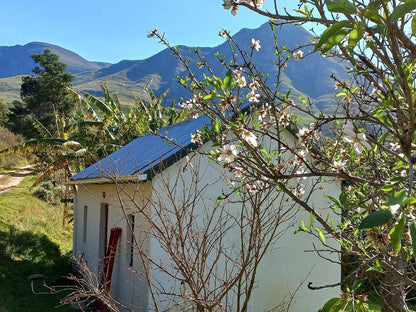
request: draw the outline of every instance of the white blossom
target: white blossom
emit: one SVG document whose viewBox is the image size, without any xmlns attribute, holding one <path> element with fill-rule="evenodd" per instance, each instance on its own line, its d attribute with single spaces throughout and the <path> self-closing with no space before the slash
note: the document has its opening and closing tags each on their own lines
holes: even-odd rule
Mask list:
<svg viewBox="0 0 416 312">
<path fill-rule="evenodd" d="M 242 67 L 240 67 L 235 69 L 234 68 L 233 73 L 236 79 L 241 76 L 241 75 L 243 72 L 243 71 Z"/>
<path fill-rule="evenodd" d="M 332 166 L 334 171 L 343 171 L 346 163 L 348 162 L 345 159 L 344 161 L 340 160 L 336 160 L 336 162 L 335 160 Z"/>
<path fill-rule="evenodd" d="M 293 52 L 293 58 L 296 60 L 301 60 L 303 57 L 304 52 L 301 50 L 296 51 L 298 52 Z"/>
<path fill-rule="evenodd" d="M 261 47 L 260 42 L 260 40 L 255 40 L 253 37 L 252 40 L 252 44 L 250 45 L 250 49 L 251 49 L 255 50 L 254 49 L 258 52 Z"/>
<path fill-rule="evenodd" d="M 298 197 L 300 197 L 305 194 L 305 192 L 304 185 L 302 184 L 298 184 L 296 188 L 292 189 L 292 193 Z"/>
<path fill-rule="evenodd" d="M 198 119 L 199 116 L 198 112 L 192 112 L 190 115 L 191 118 L 194 119 Z"/>
<path fill-rule="evenodd" d="M 239 132 L 239 134 L 241 138 L 242 139 L 248 143 L 254 146 L 255 147 L 257 147 L 258 143 L 257 141 L 257 137 L 251 132 L 245 129 L 240 129 Z"/>
<path fill-rule="evenodd" d="M 344 141 L 348 143 L 353 143 L 355 149 L 358 154 L 362 154 L 362 146 L 366 146 L 365 147 L 370 149 L 372 147 L 371 146 L 367 141 L 366 135 L 364 133 L 358 132 L 355 131 L 354 126 L 349 120 L 343 127 L 343 131 L 345 135 L 343 138 Z"/>
<path fill-rule="evenodd" d="M 250 5 L 251 6 L 258 8 L 262 8 L 264 4 L 265 0 L 240 0 L 240 3 L 246 3 Z"/>
<path fill-rule="evenodd" d="M 236 178 L 241 178 L 243 177 L 244 169 L 245 168 L 239 167 L 234 167 L 232 170 L 233 173 Z"/>
<path fill-rule="evenodd" d="M 259 82 L 255 80 L 254 80 L 249 84 L 248 88 L 253 91 L 257 90 L 260 86 Z"/>
<path fill-rule="evenodd" d="M 279 122 L 282 126 L 286 127 L 289 126 L 290 122 L 290 118 L 288 114 L 287 115 L 284 111 L 280 111 L 279 114 Z"/>
<path fill-rule="evenodd" d="M 366 42 L 370 42 L 374 39 L 373 38 L 369 33 L 365 32 L 364 33 L 363 37 L 365 41 Z"/>
<path fill-rule="evenodd" d="M 247 85 L 246 80 L 244 76 L 240 76 L 236 78 L 236 82 L 239 87 L 242 88 L 246 86 Z"/>
<path fill-rule="evenodd" d="M 393 143 L 389 143 L 390 147 L 390 151 L 391 150 L 395 152 L 399 150 L 400 150 L 401 147 L 399 143 L 397 142 Z"/>
<path fill-rule="evenodd" d="M 257 180 L 250 183 L 246 183 L 245 186 L 249 193 L 254 195 L 255 194 L 264 189 L 268 184 L 261 180 Z"/>
<path fill-rule="evenodd" d="M 226 30 L 225 29 L 221 29 L 219 32 L 219 36 L 224 37 L 222 38 L 226 39 L 228 38 L 228 34 Z"/>
<path fill-rule="evenodd" d="M 251 91 L 247 94 L 248 98 L 248 101 L 254 103 L 258 103 L 259 101 L 260 94 L 254 92 L 256 91 L 253 90 Z"/>
<path fill-rule="evenodd" d="M 191 135 L 191 143 L 199 143 L 201 139 L 201 137 L 200 133 L 196 132 L 198 133 L 192 134 Z"/>
<path fill-rule="evenodd" d="M 230 163 L 234 161 L 238 155 L 238 152 L 235 145 L 231 145 L 227 144 L 223 146 L 219 152 L 220 152 L 220 154 L 217 158 L 218 161 L 222 161 L 226 163 Z"/>
</svg>

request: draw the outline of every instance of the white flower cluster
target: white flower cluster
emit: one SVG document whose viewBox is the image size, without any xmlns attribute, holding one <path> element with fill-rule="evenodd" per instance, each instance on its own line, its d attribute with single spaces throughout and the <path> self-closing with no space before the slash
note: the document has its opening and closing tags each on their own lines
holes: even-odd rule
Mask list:
<svg viewBox="0 0 416 312">
<path fill-rule="evenodd" d="M 180 102 L 179 101 L 178 106 L 184 109 L 186 109 L 190 110 L 195 106 L 199 106 L 199 104 L 198 100 L 196 96 L 192 97 L 194 98 L 188 100 L 184 102 Z"/>
<path fill-rule="evenodd" d="M 195 95 L 193 98 L 188 100 L 184 102 L 180 102 L 179 101 L 178 106 L 186 110 L 192 110 L 194 107 L 199 108 L 200 108 L 200 104 L 198 99 Z M 196 119 L 199 117 L 199 113 L 196 111 L 194 111 L 190 113 L 190 118 L 195 119 Z"/>
<path fill-rule="evenodd" d="M 256 181 L 245 183 L 244 185 L 247 190 L 250 194 L 254 195 L 260 191 L 263 190 L 268 187 L 268 183 L 267 183 L 262 180 L 256 180 Z"/>
<path fill-rule="evenodd" d="M 219 32 L 219 36 L 224 37 L 222 38 L 227 39 L 229 36 L 228 32 L 224 29 L 221 29 Z"/>
<path fill-rule="evenodd" d="M 242 75 L 243 71 L 241 67 L 233 70 L 234 78 L 238 87 L 241 88 L 247 87 L 249 89 L 249 93 L 247 95 L 248 101 L 253 103 L 257 103 L 261 100 L 259 100 L 260 94 L 256 92 L 260 86 L 260 84 L 255 80 L 248 84 L 246 78 Z"/>
<path fill-rule="evenodd" d="M 343 136 L 343 140 L 348 143 L 352 143 L 354 144 L 354 148 L 358 154 L 362 154 L 362 147 L 364 146 L 369 149 L 371 149 L 371 145 L 368 142 L 365 133 L 357 132 L 354 127 L 354 126 L 351 121 L 347 121 L 343 128 L 343 132 L 345 135 Z"/>
<path fill-rule="evenodd" d="M 301 50 L 296 51 L 298 52 L 293 52 L 293 54 L 292 55 L 295 60 L 301 60 L 303 57 L 304 52 Z"/>
<path fill-rule="evenodd" d="M 260 122 L 264 121 L 267 116 L 269 112 L 271 107 L 269 103 L 267 103 L 261 107 L 258 112 L 258 119 Z"/>
<path fill-rule="evenodd" d="M 241 139 L 245 141 L 249 144 L 255 147 L 257 147 L 258 146 L 257 137 L 251 132 L 246 129 L 239 129 L 238 133 Z"/>
<path fill-rule="evenodd" d="M 250 45 L 250 49 L 254 50 L 254 49 L 258 52 L 261 47 L 260 42 L 260 40 L 255 40 L 253 37 L 252 39 L 252 44 Z"/>
<path fill-rule="evenodd" d="M 219 150 L 216 151 L 220 154 L 219 155 L 217 158 L 217 161 L 222 162 L 228 163 L 232 163 L 238 156 L 238 151 L 235 145 L 230 144 L 226 144 Z"/>
<path fill-rule="evenodd" d="M 232 0 L 223 0 L 224 3 L 223 4 L 224 9 L 228 9 L 232 8 L 231 14 L 234 16 L 235 16 L 238 10 L 238 5 L 241 4 L 247 4 L 253 7 L 258 8 L 263 8 L 265 0 L 240 0 L 236 1 Z"/>
<path fill-rule="evenodd" d="M 200 143 L 201 141 L 201 135 L 198 131 L 194 134 L 191 134 L 191 143 Z"/>
</svg>

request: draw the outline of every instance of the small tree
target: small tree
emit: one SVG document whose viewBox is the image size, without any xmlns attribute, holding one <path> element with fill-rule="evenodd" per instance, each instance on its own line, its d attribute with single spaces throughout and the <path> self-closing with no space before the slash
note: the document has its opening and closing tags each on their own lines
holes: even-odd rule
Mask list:
<svg viewBox="0 0 416 312">
<path fill-rule="evenodd" d="M 42 54 L 32 54 L 31 57 L 39 66 L 34 67 L 33 71 L 36 76 L 26 76 L 22 78 L 21 95 L 22 99 L 31 115 L 37 119 L 50 131 L 62 131 L 59 127 L 59 120 L 62 118 L 68 118 L 74 110 L 74 102 L 73 97 L 69 96 L 67 88 L 71 87 L 75 76 L 66 71 L 66 64 L 59 61 L 59 57 L 46 48 Z"/>
<path fill-rule="evenodd" d="M 309 47 L 298 48 L 280 47 L 276 35 L 275 42 L 261 43 L 254 39 L 246 45 L 252 50 L 248 53 L 243 52 L 225 30 L 220 33 L 238 53 L 231 60 L 219 58 L 228 71 L 223 79 L 211 72 L 200 82 L 189 66 L 189 60 L 183 59 L 177 48 L 170 47 L 188 70 L 187 77 L 179 77 L 179 81 L 194 95 L 185 107 L 209 116 L 215 126 L 198 134 L 213 141 L 222 147 L 212 153 L 212 159 L 224 163 L 224 154 L 234 155 L 227 165 L 228 169 L 244 168 L 241 185 L 260 179 L 267 188 L 275 188 L 289 196 L 293 201 L 312 215 L 319 226 L 301 226 L 300 230 L 321 237 L 323 246 L 330 237 L 343 246 L 342 253 L 354 256 L 356 263 L 355 270 L 343 280 L 346 296 L 329 300 L 324 310 L 341 311 L 349 305 L 361 309 L 366 308 L 357 298 L 356 289 L 361 271 L 373 271 L 380 281 L 374 285 L 382 296 L 382 311 L 407 311 L 406 293 L 415 288 L 413 259 L 416 236 L 415 218 L 413 206 L 416 201 L 414 191 L 414 160 L 416 121 L 414 105 L 416 95 L 415 88 L 415 18 L 416 3 L 412 1 L 300 1 L 292 13 L 280 7 L 278 1 L 272 1 L 271 9 L 263 9 L 264 1 L 238 1 L 224 0 L 224 9 L 231 9 L 234 16 L 241 6 L 271 18 L 271 27 L 283 27 L 288 23 L 302 24 L 315 23 L 325 27 L 325 32 L 313 37 Z M 323 111 L 316 114 L 311 102 L 278 92 L 279 81 L 273 86 L 268 85 L 265 73 L 258 72 L 251 56 L 265 44 L 274 44 L 276 49 L 274 64 L 280 64 L 280 70 L 284 71 L 287 59 L 299 60 L 314 51 L 343 60 L 353 77 L 333 77 L 335 88 L 341 90 L 338 95 L 340 106 L 334 115 Z M 336 223 L 322 215 L 308 201 L 302 181 L 311 177 L 336 178 L 343 181 L 344 189 L 339 199 L 328 195 L 334 204 L 333 209 L 343 215 L 343 222 Z M 280 135 L 282 127 L 291 127 L 297 134 L 300 146 L 292 149 L 284 137 Z M 309 126 L 293 123 L 293 112 L 305 114 L 315 120 Z M 266 137 L 282 149 L 270 150 L 258 140 Z M 164 37 L 155 30 L 150 34 L 168 45 Z M 251 113 L 247 114 L 243 110 L 247 102 L 253 103 Z M 324 137 L 321 130 L 334 129 L 331 136 Z M 200 56 L 199 63 L 208 66 L 204 58 Z M 234 151 L 244 148 L 244 157 Z M 293 155 L 288 158 L 282 151 Z M 229 116 L 239 116 L 235 120 Z M 335 252 L 330 247 L 326 251 Z"/>
</svg>

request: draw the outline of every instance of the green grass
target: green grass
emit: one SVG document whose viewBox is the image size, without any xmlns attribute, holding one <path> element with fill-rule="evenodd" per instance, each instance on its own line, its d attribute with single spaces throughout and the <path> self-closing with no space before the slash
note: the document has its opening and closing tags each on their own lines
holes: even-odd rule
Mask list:
<svg viewBox="0 0 416 312">
<path fill-rule="evenodd" d="M 20 185 L 3 194 L 0 194 L 0 312 L 69 311 L 73 311 L 66 306 L 59 307 L 59 301 L 65 293 L 38 295 L 33 294 L 28 277 L 33 274 L 42 274 L 47 284 L 53 287 L 70 283 L 62 277 L 69 273 L 71 269 L 70 253 L 72 246 L 72 232 L 70 224 L 62 228 L 62 208 L 53 206 L 41 201 L 32 195 L 29 188 L 37 178 L 34 174 L 26 177 Z M 35 280 L 34 287 L 36 292 L 50 292 L 43 285 L 43 280 Z"/>
</svg>

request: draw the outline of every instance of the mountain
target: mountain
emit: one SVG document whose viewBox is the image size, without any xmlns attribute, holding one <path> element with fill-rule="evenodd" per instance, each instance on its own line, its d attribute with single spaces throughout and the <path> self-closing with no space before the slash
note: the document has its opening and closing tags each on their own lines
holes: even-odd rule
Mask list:
<svg viewBox="0 0 416 312">
<path fill-rule="evenodd" d="M 35 63 L 30 56 L 32 54 L 41 54 L 46 49 L 50 49 L 53 53 L 58 55 L 61 61 L 67 64 L 67 70 L 72 73 L 76 74 L 81 72 L 100 69 L 109 65 L 108 63 L 92 62 L 86 60 L 77 54 L 61 47 L 47 43 L 39 42 L 32 42 L 25 45 L 18 45 L 9 47 L 5 46 L 0 46 L 0 64 L 3 64 L 0 68 L 0 78 L 2 78 L 19 75 L 32 75 L 32 70 L 35 66 Z"/>
<path fill-rule="evenodd" d="M 166 49 L 144 60 L 124 60 L 116 64 L 89 62 L 72 52 L 59 47 L 43 43 L 31 43 L 24 46 L 6 47 L 0 47 L 0 64 L 4 64 L 0 70 L 0 78 L 23 74 L 30 75 L 35 63 L 30 58 L 30 53 L 41 53 L 45 47 L 59 55 L 61 60 L 68 64 L 68 71 L 76 74 L 75 88 L 82 92 L 86 91 L 99 97 L 102 93 L 100 88 L 104 83 L 108 82 L 110 90 L 117 93 L 122 102 L 128 103 L 133 101 L 133 91 L 139 98 L 143 89 L 147 87 L 160 94 L 169 89 L 167 100 L 179 100 L 190 96 L 174 79 L 180 74 L 186 75 L 185 69 L 181 63 Z M 328 98 L 334 93 L 333 82 L 330 77 L 331 73 L 344 79 L 347 75 L 344 66 L 333 59 L 323 57 L 316 53 L 298 61 L 290 59 L 287 67 L 281 75 L 283 82 L 279 87 L 280 92 L 291 90 L 293 96 L 310 97 L 321 108 L 330 105 Z M 243 48 L 248 50 L 252 38 L 259 40 L 262 47 L 258 52 L 254 52 L 253 58 L 259 70 L 268 75 L 268 81 L 270 85 L 275 83 L 278 72 L 278 67 L 272 63 L 277 60 L 275 55 L 274 38 L 267 23 L 256 29 L 243 29 L 233 36 L 234 40 Z M 288 24 L 276 30 L 276 37 L 279 46 L 284 46 L 288 49 L 294 50 L 311 42 L 311 34 L 301 27 Z M 216 74 L 220 76 L 225 74 L 225 70 L 215 55 L 216 51 L 230 61 L 232 55 L 227 42 L 215 47 L 199 47 L 199 53 L 207 59 Z M 198 69 L 194 62 L 196 58 L 190 47 L 179 46 L 182 55 L 191 60 L 190 66 L 196 73 L 198 77 L 202 77 L 204 69 Z M 18 80 L 14 77 L 12 83 L 9 77 L 0 79 L 0 98 L 5 94 L 11 94 L 13 88 L 20 87 L 15 85 Z M 237 59 L 237 64 L 241 63 L 241 59 Z M 305 54 L 309 51 L 303 50 Z"/>
</svg>

